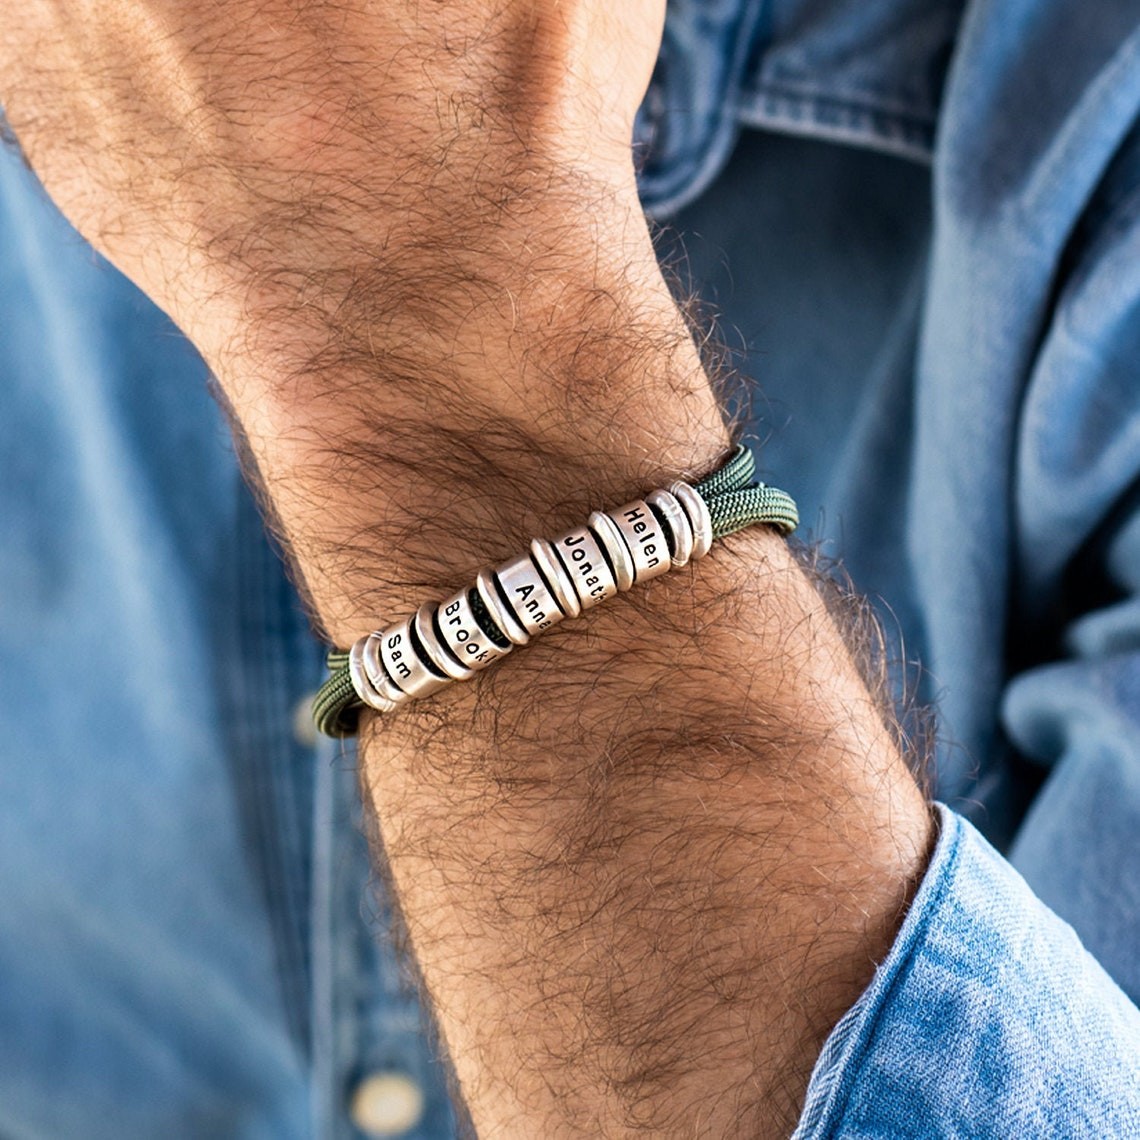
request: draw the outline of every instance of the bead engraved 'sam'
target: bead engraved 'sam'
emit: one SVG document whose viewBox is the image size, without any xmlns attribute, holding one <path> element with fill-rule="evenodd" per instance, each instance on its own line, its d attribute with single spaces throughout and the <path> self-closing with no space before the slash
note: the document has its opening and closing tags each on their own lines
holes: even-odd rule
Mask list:
<svg viewBox="0 0 1140 1140">
<path fill-rule="evenodd" d="M 619 508 L 604 512 L 617 526 L 631 553 L 635 568 L 635 582 L 641 582 L 653 578 L 671 568 L 672 562 L 664 530 L 648 504 L 642 500 L 636 500 Z"/>
<path fill-rule="evenodd" d="M 411 631 L 413 617 L 409 617 L 378 635 L 380 659 L 387 673 L 399 688 L 410 697 L 417 698 L 429 695 L 449 684 L 449 679 L 434 672 L 416 651 Z"/>
<path fill-rule="evenodd" d="M 510 652 L 511 646 L 499 648 L 478 624 L 468 596 L 469 588 L 464 589 L 438 605 L 437 622 L 445 644 L 458 660 L 472 669 L 480 670 Z"/>
<path fill-rule="evenodd" d="M 618 591 L 616 579 L 594 534 L 586 527 L 578 527 L 553 540 L 551 544 L 568 572 L 583 609 L 589 608 L 615 595 Z"/>
</svg>

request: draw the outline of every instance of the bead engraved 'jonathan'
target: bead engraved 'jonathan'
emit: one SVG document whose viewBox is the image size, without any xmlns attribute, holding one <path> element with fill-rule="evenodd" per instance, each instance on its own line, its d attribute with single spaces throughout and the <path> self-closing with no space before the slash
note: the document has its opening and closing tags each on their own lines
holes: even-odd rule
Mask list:
<svg viewBox="0 0 1140 1140">
<path fill-rule="evenodd" d="M 531 558 L 525 555 L 516 558 L 500 566 L 493 572 L 501 590 L 515 616 L 532 636 L 548 629 L 563 619 L 564 615 Z"/>
<path fill-rule="evenodd" d="M 637 500 L 617 509 L 605 512 L 617 526 L 633 558 L 636 582 L 643 582 L 667 571 L 672 565 L 667 540 L 662 526 L 646 502 Z"/>
<path fill-rule="evenodd" d="M 413 618 L 409 617 L 400 623 L 387 629 L 378 635 L 380 660 L 388 675 L 402 691 L 412 698 L 427 696 L 446 686 L 449 682 L 448 678 L 433 671 L 416 651 L 411 630 Z"/>
<path fill-rule="evenodd" d="M 478 624 L 468 597 L 469 592 L 466 588 L 439 605 L 437 615 L 438 625 L 446 646 L 462 662 L 474 670 L 482 669 L 509 652 L 511 647 L 499 648 Z"/>
<path fill-rule="evenodd" d="M 570 576 L 583 610 L 596 605 L 617 593 L 617 583 L 598 541 L 588 527 L 578 527 L 555 539 L 551 543 Z"/>
</svg>

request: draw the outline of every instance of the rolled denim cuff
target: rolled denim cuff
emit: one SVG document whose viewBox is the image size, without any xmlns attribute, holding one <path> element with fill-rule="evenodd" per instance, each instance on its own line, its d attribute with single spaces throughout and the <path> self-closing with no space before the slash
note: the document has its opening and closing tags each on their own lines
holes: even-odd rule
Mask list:
<svg viewBox="0 0 1140 1140">
<path fill-rule="evenodd" d="M 933 858 L 894 945 L 864 993 L 831 1033 L 815 1066 L 795 1140 L 831 1137 L 993 1137 L 1094 1135 L 1100 1137 L 1140 1136 L 1140 1012 L 1082 945 L 1075 932 L 1036 897 L 1018 874 L 963 817 L 938 804 L 941 831 Z"/>
</svg>

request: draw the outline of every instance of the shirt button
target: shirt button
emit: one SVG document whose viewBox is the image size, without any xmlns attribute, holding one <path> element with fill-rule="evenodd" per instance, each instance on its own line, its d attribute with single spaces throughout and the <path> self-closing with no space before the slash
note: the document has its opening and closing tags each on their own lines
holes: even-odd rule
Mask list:
<svg viewBox="0 0 1140 1140">
<path fill-rule="evenodd" d="M 294 708 L 292 718 L 292 730 L 295 741 L 303 747 L 309 748 L 315 747 L 318 737 L 315 723 L 312 714 L 312 707 L 316 694 L 310 693 L 303 697 Z"/>
<path fill-rule="evenodd" d="M 355 1126 L 369 1137 L 391 1137 L 404 1135 L 420 1122 L 424 1109 L 424 1096 L 420 1086 L 410 1077 L 401 1073 L 386 1072 L 369 1074 L 357 1086 L 352 1096 L 349 1111 L 350 1117 Z"/>
</svg>

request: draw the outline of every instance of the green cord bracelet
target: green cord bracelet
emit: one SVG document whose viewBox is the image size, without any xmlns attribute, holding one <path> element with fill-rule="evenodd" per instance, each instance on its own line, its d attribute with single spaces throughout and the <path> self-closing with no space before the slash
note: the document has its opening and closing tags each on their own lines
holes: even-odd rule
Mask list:
<svg viewBox="0 0 1140 1140">
<path fill-rule="evenodd" d="M 769 525 L 788 535 L 797 527 L 799 519 L 795 502 L 787 493 L 754 481 L 755 461 L 751 451 L 746 445 L 738 445 L 725 464 L 692 487 L 674 485 L 672 489 L 684 502 L 694 490 L 707 509 L 708 521 L 711 525 L 711 539 L 723 537 L 755 524 Z M 392 698 L 373 691 L 359 669 L 354 683 L 351 656 L 358 651 L 354 646 L 353 652 L 334 650 L 327 655 L 326 663 L 331 675 L 321 687 L 314 700 L 312 712 L 316 728 L 325 735 L 342 738 L 356 733 L 360 713 L 366 706 L 358 689 L 358 684 L 370 692 L 369 702 L 376 707 L 390 708 Z M 491 646 L 499 647 L 495 656 L 512 647 L 507 632 L 500 628 L 504 620 L 496 621 L 476 591 L 472 589 L 467 592 L 475 636 L 483 634 Z M 638 507 L 645 509 L 628 517 L 642 519 L 651 512 L 656 518 L 647 527 L 637 522 L 640 540 L 647 543 L 657 535 L 663 536 L 675 564 L 682 564 L 677 561 L 678 540 L 670 525 L 664 525 L 660 511 L 639 501 L 628 506 L 636 512 Z M 421 670 L 442 678 L 442 673 L 421 643 L 417 663 Z M 614 546 L 599 548 L 610 571 L 614 570 Z M 403 699 L 404 695 L 385 672 L 386 692 Z M 652 573 L 638 574 L 638 578 L 654 576 L 669 565 L 658 566 L 654 560 Z M 443 652 L 457 660 L 454 646 L 441 650 L 436 642 L 435 653 Z M 536 571 L 542 583 L 557 589 L 541 571 Z M 511 639 L 520 645 L 529 638 L 524 633 Z M 690 504 L 684 503 L 684 516 L 691 516 Z M 374 658 L 371 668 L 378 673 L 381 667 Z M 471 641 L 465 646 L 469 651 L 478 647 Z M 519 616 L 510 611 L 517 627 Z M 583 597 L 584 604 L 594 604 L 590 598 Z M 618 512 L 610 512 L 610 518 L 618 519 Z M 613 525 L 606 519 L 602 519 L 611 530 Z M 626 541 L 628 546 L 629 527 L 627 523 Z M 439 634 L 437 613 L 435 631 Z M 573 579 L 567 574 L 567 581 L 573 584 Z M 457 608 L 455 601 L 447 609 Z M 599 539 L 599 535 L 591 534 L 590 538 Z M 415 644 L 413 633 L 408 639 Z"/>
</svg>

